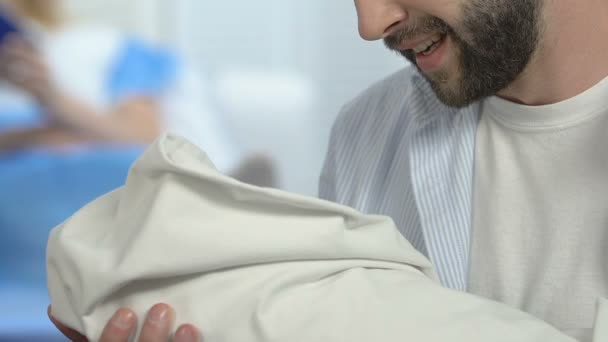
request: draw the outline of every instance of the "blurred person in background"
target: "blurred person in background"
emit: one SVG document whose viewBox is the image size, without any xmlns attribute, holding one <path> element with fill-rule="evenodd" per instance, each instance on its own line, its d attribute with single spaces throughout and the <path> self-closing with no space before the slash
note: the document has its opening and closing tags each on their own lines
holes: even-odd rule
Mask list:
<svg viewBox="0 0 608 342">
<path fill-rule="evenodd" d="M 0 321 L 0 340 L 7 329 L 33 330 L 36 325 L 46 326 L 45 251 L 48 232 L 84 205 L 99 196 L 123 185 L 130 166 L 148 144 L 164 131 L 184 136 L 205 150 L 220 169 L 246 182 L 264 186 L 274 186 L 272 163 L 264 156 L 243 157 L 206 95 L 207 91 L 195 68 L 165 49 L 110 28 L 73 25 L 67 19 L 60 0 L 0 0 L 0 12 L 15 23 L 19 30 L 0 41 L 0 190 L 0 275 L 3 280 L 0 286 L 0 300 L 14 310 L 9 318 Z"/>
<path fill-rule="evenodd" d="M 160 132 L 160 114 L 159 99 L 153 94 L 141 93 L 125 94 L 109 94 L 102 84 L 108 79 L 104 73 L 111 66 L 109 58 L 100 58 L 102 53 L 107 55 L 115 44 L 111 39 L 120 39 L 105 32 L 83 30 L 66 26 L 57 0 L 36 1 L 28 0 L 2 0 L 2 9 L 24 31 L 12 34 L 4 39 L 0 48 L 0 76 L 2 80 L 0 91 L 0 113 L 5 121 L 14 120 L 11 127 L 6 123 L 0 139 L 0 151 L 13 151 L 34 146 L 58 146 L 91 141 L 119 143 L 150 143 Z"/>
<path fill-rule="evenodd" d="M 195 69 L 165 49 L 123 34 L 118 29 L 73 25 L 67 20 L 60 0 L 0 0 L 1 9 L 14 19 L 22 32 L 14 34 L 3 41 L 0 50 L 0 129 L 0 151 L 13 151 L 36 146 L 62 146 L 85 142 L 102 142 L 135 144 L 151 142 L 161 131 L 170 131 L 185 137 L 208 150 L 220 168 L 226 170 L 236 166 L 239 155 L 234 142 L 224 135 L 226 131 L 206 95 L 207 89 L 198 77 Z"/>
</svg>

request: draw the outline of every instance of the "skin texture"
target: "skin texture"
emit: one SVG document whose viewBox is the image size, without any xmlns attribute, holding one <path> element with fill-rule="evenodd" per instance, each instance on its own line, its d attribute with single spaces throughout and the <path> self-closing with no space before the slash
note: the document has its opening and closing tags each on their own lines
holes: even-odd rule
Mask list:
<svg viewBox="0 0 608 342">
<path fill-rule="evenodd" d="M 440 99 L 450 105 L 460 107 L 480 98 L 496 95 L 511 101 L 534 106 L 559 102 L 575 96 L 596 84 L 608 75 L 608 2 L 600 0 L 583 0 L 574 2 L 566 0 L 355 0 L 359 19 L 359 32 L 365 40 L 385 40 L 393 49 L 396 42 L 413 42 L 426 37 L 423 31 L 448 31 L 450 39 L 446 58 L 440 69 L 424 76 L 431 81 Z M 399 51 L 404 55 L 411 58 L 411 52 Z M 504 52 L 510 48 L 514 51 Z"/>
<path fill-rule="evenodd" d="M 456 26 L 452 27 L 440 18 L 427 16 L 411 18 L 411 24 L 385 38 L 386 46 L 400 53 L 416 66 L 416 54 L 411 50 L 399 51 L 399 43 L 436 33 L 445 34 L 453 54 L 454 66 L 444 68 L 425 75 L 440 100 L 449 106 L 462 107 L 497 93 L 515 80 L 528 64 L 539 45 L 542 22 L 540 18 L 541 0 L 511 0 L 507 3 L 503 0 L 471 0 L 463 5 L 461 18 Z"/>
<path fill-rule="evenodd" d="M 173 324 L 175 320 L 175 312 L 169 305 L 160 303 L 153 306 L 149 311 L 145 319 L 138 342 L 166 342 L 173 331 Z M 126 308 L 122 308 L 117 311 L 107 324 L 100 338 L 99 342 L 128 342 L 130 336 L 132 336 L 137 328 L 137 318 L 134 312 Z M 173 336 L 172 342 L 196 342 L 201 341 L 201 335 L 195 327 L 189 324 L 186 324 L 179 327 Z M 49 306 L 48 313 L 49 317 L 52 322 L 67 338 L 74 342 L 88 342 L 86 338 L 75 331 L 65 326 L 52 317 L 51 308 Z"/>
</svg>

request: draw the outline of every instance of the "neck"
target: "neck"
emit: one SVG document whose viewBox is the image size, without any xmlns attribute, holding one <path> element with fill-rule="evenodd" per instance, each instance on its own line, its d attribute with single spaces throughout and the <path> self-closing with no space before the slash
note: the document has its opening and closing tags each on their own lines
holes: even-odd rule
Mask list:
<svg viewBox="0 0 608 342">
<path fill-rule="evenodd" d="M 541 32 L 541 41 L 537 51 L 524 72 L 513 83 L 498 94 L 498 96 L 511 101 L 529 105 L 543 105 L 555 103 L 571 98 L 590 88 L 608 76 L 608 2 L 603 0 L 581 0 L 573 1 L 545 0 L 544 16 L 543 20 L 544 26 Z"/>
</svg>

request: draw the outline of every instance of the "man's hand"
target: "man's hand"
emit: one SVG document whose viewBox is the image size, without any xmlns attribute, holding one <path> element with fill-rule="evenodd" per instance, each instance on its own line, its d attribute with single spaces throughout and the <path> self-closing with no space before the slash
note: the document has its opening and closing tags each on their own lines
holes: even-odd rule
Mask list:
<svg viewBox="0 0 608 342">
<path fill-rule="evenodd" d="M 166 304 L 157 304 L 150 309 L 145 320 L 138 342 L 167 342 L 171 333 L 175 317 L 175 313 L 173 309 Z M 137 318 L 134 312 L 125 308 L 118 310 L 106 325 L 98 342 L 128 342 L 130 336 L 134 333 L 137 326 Z M 186 324 L 179 327 L 173 338 L 173 342 L 197 342 L 201 341 L 201 337 L 197 329 L 193 325 Z M 67 327 L 55 319 L 51 314 L 51 308 L 49 307 L 48 312 L 49 318 L 58 329 L 69 339 L 74 342 L 89 342 L 86 338 L 77 332 Z"/>
</svg>

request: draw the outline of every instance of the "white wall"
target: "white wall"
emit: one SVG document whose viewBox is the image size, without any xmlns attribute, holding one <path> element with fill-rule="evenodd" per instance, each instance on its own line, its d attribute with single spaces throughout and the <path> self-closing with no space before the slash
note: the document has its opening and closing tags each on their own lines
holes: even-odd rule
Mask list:
<svg viewBox="0 0 608 342">
<path fill-rule="evenodd" d="M 303 130 L 289 134 L 291 141 L 276 141 L 279 146 L 291 145 L 295 153 L 287 157 L 274 148 L 280 158 L 289 165 L 285 187 L 290 190 L 311 194 L 316 193 L 316 184 L 326 148 L 330 128 L 341 106 L 372 83 L 403 66 L 404 62 L 388 51 L 379 43 L 364 42 L 358 35 L 355 10 L 352 1 L 320 0 L 278 0 L 256 1 L 246 0 L 216 1 L 180 0 L 178 29 L 176 37 L 178 47 L 205 63 L 214 77 L 222 79 L 224 73 L 233 70 L 262 70 L 271 73 L 287 73 L 312 86 L 314 102 L 302 109 L 295 104 L 290 107 L 282 92 L 277 91 L 277 102 L 284 102 L 283 110 L 292 113 L 274 113 L 280 119 L 290 116 L 302 121 Z M 265 140 L 271 133 L 261 130 L 249 132 L 248 143 Z M 249 115 L 264 115 L 259 113 L 250 109 Z"/>
</svg>

